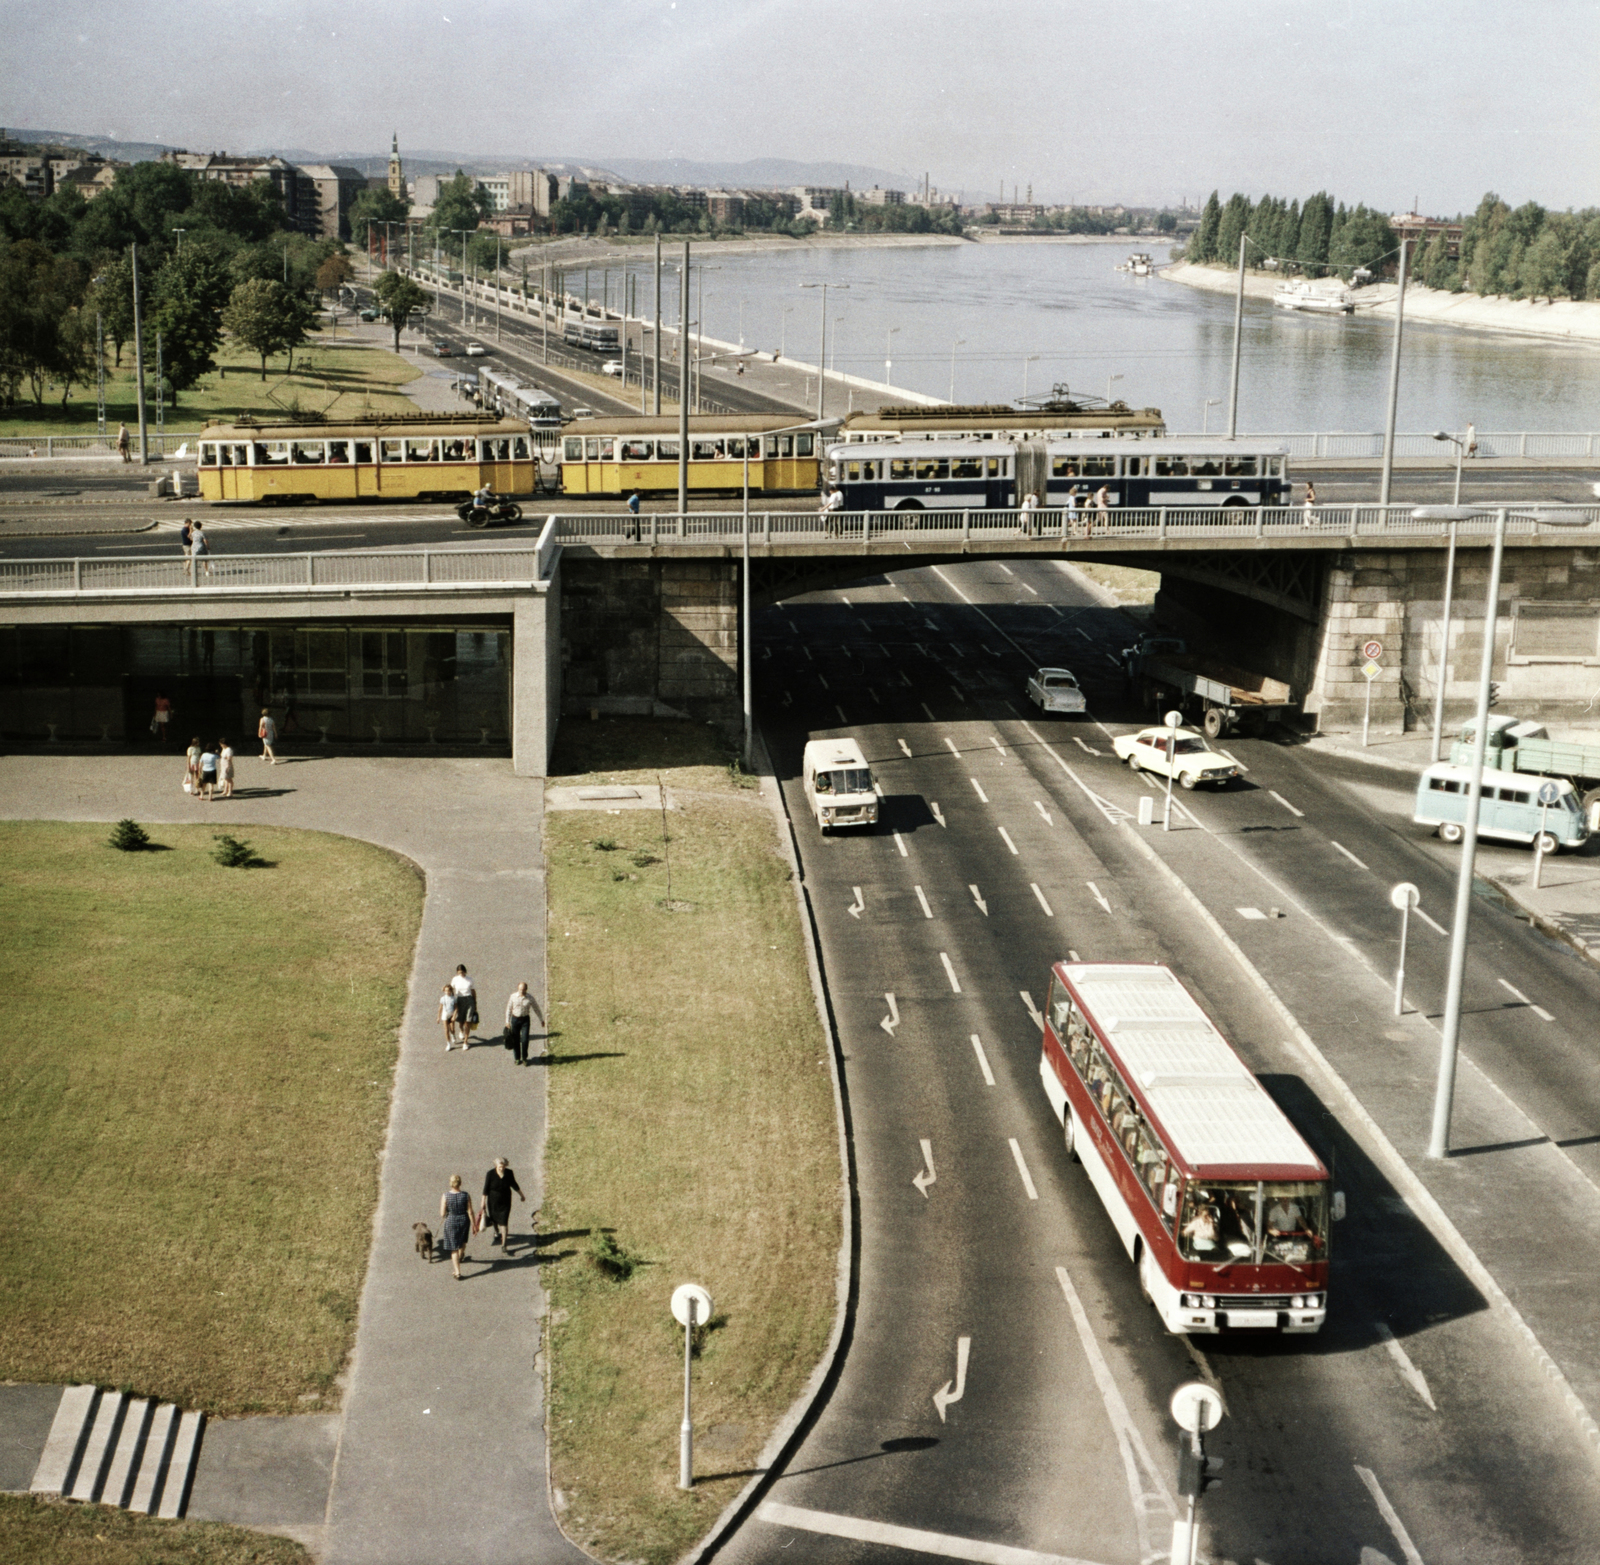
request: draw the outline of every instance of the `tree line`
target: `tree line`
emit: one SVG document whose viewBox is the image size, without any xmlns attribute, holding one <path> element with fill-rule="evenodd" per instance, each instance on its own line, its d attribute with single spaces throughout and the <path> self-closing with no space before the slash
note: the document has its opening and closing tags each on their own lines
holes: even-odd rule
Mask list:
<svg viewBox="0 0 1600 1565">
<path fill-rule="evenodd" d="M 1514 209 L 1492 192 L 1483 197 L 1474 213 L 1454 219 L 1463 227 L 1457 255 L 1442 230 L 1429 235 L 1410 255 L 1407 274 L 1430 288 L 1516 298 L 1600 300 L 1600 209 L 1556 212 L 1530 202 Z M 1213 190 L 1184 254 L 1187 260 L 1235 265 L 1242 235 L 1246 236 L 1246 265 L 1260 270 L 1269 259 L 1316 276 L 1332 274 L 1348 277 L 1356 268 L 1393 272 L 1398 262 L 1399 239 L 1387 217 L 1360 204 L 1348 209 L 1324 191 L 1288 203 L 1269 195 L 1255 202 L 1237 192 L 1223 205 Z"/>
<path fill-rule="evenodd" d="M 58 388 L 64 408 L 75 387 L 89 388 L 97 378 L 97 321 L 117 367 L 134 336 L 134 245 L 138 246 L 139 296 L 148 372 L 153 372 L 156 332 L 161 334 L 163 391 L 173 404 L 212 370 L 224 330 L 261 357 L 263 378 L 270 355 L 292 354 L 316 319 L 316 294 L 333 292 L 352 274 L 340 241 L 312 239 L 288 230 L 279 194 L 266 178 L 244 188 L 206 180 L 169 163 L 150 160 L 119 170 L 114 188 L 89 201 L 69 186 L 38 202 L 14 185 L 0 191 L 0 410 L 14 409 L 25 395 L 41 408 L 48 388 Z"/>
</svg>

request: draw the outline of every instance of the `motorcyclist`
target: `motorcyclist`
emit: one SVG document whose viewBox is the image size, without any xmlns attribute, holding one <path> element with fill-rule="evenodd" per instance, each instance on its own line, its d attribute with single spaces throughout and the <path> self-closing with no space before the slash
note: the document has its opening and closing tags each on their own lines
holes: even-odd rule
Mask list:
<svg viewBox="0 0 1600 1565">
<path fill-rule="evenodd" d="M 491 509 L 494 499 L 492 487 L 486 482 L 473 494 L 473 504 L 475 508 L 487 511 Z"/>
</svg>

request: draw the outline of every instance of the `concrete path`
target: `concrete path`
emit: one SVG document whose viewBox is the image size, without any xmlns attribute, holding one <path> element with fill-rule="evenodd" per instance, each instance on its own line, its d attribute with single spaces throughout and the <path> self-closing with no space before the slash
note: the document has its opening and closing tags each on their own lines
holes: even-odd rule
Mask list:
<svg viewBox="0 0 1600 1565">
<path fill-rule="evenodd" d="M 67 754 L 0 757 L 0 817 L 279 825 L 315 828 L 373 841 L 413 859 L 426 873 L 428 890 L 404 1025 L 373 1243 L 346 1398 L 335 1434 L 325 1418 L 265 1419 L 211 1426 L 196 1480 L 194 1512 L 292 1534 L 336 1565 L 424 1565 L 584 1560 L 558 1531 L 548 1505 L 541 1379 L 535 1368 L 544 1302 L 529 1221 L 540 1200 L 546 1093 L 542 1069 L 518 1069 L 497 1042 L 445 1055 L 435 1007 L 443 978 L 463 961 L 478 983 L 484 1032 L 497 1040 L 506 997 L 520 979 L 544 996 L 544 892 L 541 849 L 542 784 L 513 776 L 507 760 L 296 759 L 273 768 L 242 756 L 238 798 L 206 807 L 182 795 L 174 758 Z M 453 1172 L 476 1197 L 485 1172 L 500 1153 L 508 1157 L 529 1200 L 514 1208 L 509 1254 L 475 1236 L 459 1283 L 446 1264 L 424 1265 L 413 1249 L 412 1223 L 424 1220 L 437 1234 L 440 1198 Z M 332 1482 L 320 1514 L 309 1500 L 331 1438 Z"/>
</svg>

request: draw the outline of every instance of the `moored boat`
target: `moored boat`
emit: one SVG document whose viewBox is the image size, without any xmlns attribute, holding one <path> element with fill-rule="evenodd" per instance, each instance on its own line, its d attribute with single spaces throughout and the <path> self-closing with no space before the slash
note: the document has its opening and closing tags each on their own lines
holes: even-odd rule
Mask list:
<svg viewBox="0 0 1600 1565">
<path fill-rule="evenodd" d="M 1274 289 L 1273 302 L 1278 307 L 1309 313 L 1336 314 L 1353 313 L 1355 306 L 1348 290 L 1336 281 L 1320 283 L 1301 279 L 1281 283 Z"/>
</svg>

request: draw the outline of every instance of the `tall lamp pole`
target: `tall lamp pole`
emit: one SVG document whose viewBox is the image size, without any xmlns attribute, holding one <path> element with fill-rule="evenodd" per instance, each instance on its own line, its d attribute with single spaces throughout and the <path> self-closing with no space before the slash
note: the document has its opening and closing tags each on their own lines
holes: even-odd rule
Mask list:
<svg viewBox="0 0 1600 1565">
<path fill-rule="evenodd" d="M 1027 390 L 1029 374 L 1028 366 L 1040 359 L 1040 355 L 1036 354 L 1024 357 L 1023 392 L 1021 402 L 1025 406 L 1027 402 Z"/>
<path fill-rule="evenodd" d="M 1402 344 L 1404 307 L 1409 240 L 1403 240 L 1400 245 L 1396 302 L 1396 313 L 1386 417 L 1379 505 L 1387 507 L 1391 499 L 1394 446 Z"/>
<path fill-rule="evenodd" d="M 901 327 L 892 327 L 887 329 L 886 338 L 885 385 L 892 385 L 892 337 L 900 331 Z"/>
<path fill-rule="evenodd" d="M 130 246 L 135 349 L 135 365 L 136 393 L 141 465 L 148 465 L 149 457 L 142 336 L 142 325 L 136 243 Z"/>
<path fill-rule="evenodd" d="M 1453 515 L 1448 521 L 1449 535 L 1442 607 L 1441 641 L 1432 727 L 1431 761 L 1436 764 L 1440 759 L 1442 747 L 1443 710 L 1448 678 L 1455 560 L 1459 519 Z M 1454 495 L 1451 510 L 1459 511 L 1463 456 L 1466 442 L 1442 431 L 1434 434 L 1435 441 L 1452 440 L 1457 448 Z"/>
<path fill-rule="evenodd" d="M 687 510 L 689 406 L 687 379 L 687 309 L 690 269 L 690 240 L 684 240 L 680 279 L 678 396 L 679 406 L 679 448 L 678 511 L 681 518 Z"/>
<path fill-rule="evenodd" d="M 956 350 L 966 343 L 966 339 L 957 339 L 952 342 L 950 365 L 950 380 L 948 401 L 953 405 L 955 401 Z"/>
<path fill-rule="evenodd" d="M 827 294 L 830 283 L 800 283 L 800 287 L 806 289 L 821 288 L 821 309 L 819 343 L 817 405 L 817 422 L 821 423 L 825 417 L 825 401 L 827 334 Z M 837 290 L 847 291 L 850 285 L 833 285 Z"/>
<path fill-rule="evenodd" d="M 654 279 L 654 337 L 652 383 L 653 416 L 659 417 L 661 413 L 661 345 L 662 323 L 662 261 L 661 238 L 658 232 L 655 238 Z"/>
<path fill-rule="evenodd" d="M 1235 317 L 1233 339 L 1229 397 L 1228 402 L 1228 439 L 1235 439 L 1237 434 L 1237 418 L 1242 336 L 1242 318 L 1244 294 L 1246 245 L 1249 237 L 1241 231 L 1237 275 Z"/>
<path fill-rule="evenodd" d="M 1115 382 L 1126 377 L 1122 374 L 1113 374 L 1108 376 L 1107 381 L 1106 403 L 1109 409 L 1112 402 L 1112 387 Z"/>
</svg>

